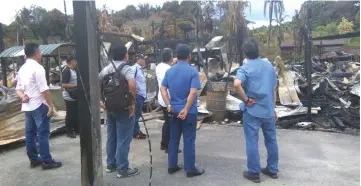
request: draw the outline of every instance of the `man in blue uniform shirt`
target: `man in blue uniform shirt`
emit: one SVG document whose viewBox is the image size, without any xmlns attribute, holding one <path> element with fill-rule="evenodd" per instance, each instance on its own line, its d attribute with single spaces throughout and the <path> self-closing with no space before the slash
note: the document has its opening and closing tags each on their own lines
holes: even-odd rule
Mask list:
<svg viewBox="0 0 361 186">
<path fill-rule="evenodd" d="M 247 163 L 248 171 L 244 171 L 243 175 L 245 178 L 257 183 L 260 183 L 260 172 L 273 178 L 277 178 L 278 166 L 278 148 L 276 140 L 276 129 L 275 125 L 277 118 L 275 110 L 276 92 L 277 82 L 275 70 L 269 61 L 264 59 L 259 59 L 259 51 L 257 42 L 253 39 L 249 39 L 243 46 L 243 51 L 247 59 L 247 63 L 242 66 L 238 71 L 234 83 L 237 92 L 241 98 L 244 104 L 240 106 L 243 111 L 243 125 L 246 141 Z M 268 153 L 267 162 L 267 167 L 261 169 L 258 145 L 258 140 L 259 128 L 262 128 L 265 141 L 265 145 Z"/>
<path fill-rule="evenodd" d="M 172 113 L 172 116 L 170 130 L 170 139 L 168 147 L 168 173 L 171 174 L 175 173 L 182 169 L 182 166 L 178 165 L 178 151 L 181 134 L 183 133 L 184 153 L 184 167 L 187 177 L 192 177 L 201 175 L 205 172 L 195 167 L 195 141 L 196 137 L 197 109 L 197 92 L 201 87 L 199 75 L 196 69 L 189 65 L 191 58 L 191 51 L 189 47 L 183 43 L 177 46 L 176 51 L 178 60 L 176 64 L 169 69 L 166 73 L 162 83 L 161 92 L 163 98 L 168 107 L 168 111 Z M 167 90 L 169 91 L 170 99 L 169 98 Z"/>
<path fill-rule="evenodd" d="M 138 139 L 145 139 L 146 135 L 140 130 L 139 119 L 141 117 L 142 111 L 143 106 L 146 99 L 147 94 L 146 87 L 146 77 L 143 69 L 145 66 L 145 58 L 142 54 L 138 54 L 137 56 L 136 54 L 136 62 L 132 67 L 135 73 L 136 85 L 137 91 L 136 100 L 135 119 L 135 123 L 133 133 L 133 138 Z"/>
</svg>

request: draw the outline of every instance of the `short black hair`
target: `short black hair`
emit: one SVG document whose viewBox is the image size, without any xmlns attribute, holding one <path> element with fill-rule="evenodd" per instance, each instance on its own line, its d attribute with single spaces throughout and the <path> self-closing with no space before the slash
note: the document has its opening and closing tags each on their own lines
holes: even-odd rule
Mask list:
<svg viewBox="0 0 361 186">
<path fill-rule="evenodd" d="M 177 57 L 179 60 L 183 60 L 187 59 L 187 58 L 191 52 L 191 49 L 185 44 L 179 44 L 176 49 Z"/>
<path fill-rule="evenodd" d="M 39 50 L 39 45 L 34 43 L 28 43 L 30 44 L 26 44 L 24 50 L 24 52 L 27 57 L 31 57 L 35 55 L 37 51 L 38 48 Z"/>
<path fill-rule="evenodd" d="M 113 60 L 117 61 L 121 61 L 124 60 L 125 57 L 127 53 L 127 49 L 125 45 L 123 44 L 115 44 L 115 45 L 111 47 L 111 53 Z"/>
<path fill-rule="evenodd" d="M 251 38 L 247 40 L 243 45 L 243 51 L 246 56 L 250 59 L 255 59 L 259 57 L 259 52 L 258 43 L 255 39 Z"/>
<path fill-rule="evenodd" d="M 69 56 L 66 60 L 67 63 L 69 63 L 73 60 L 75 60 L 75 57 L 71 56 Z"/>
<path fill-rule="evenodd" d="M 172 50 L 173 49 L 168 48 L 164 48 L 161 53 L 162 60 L 164 63 L 168 63 L 172 58 L 173 57 Z"/>
</svg>

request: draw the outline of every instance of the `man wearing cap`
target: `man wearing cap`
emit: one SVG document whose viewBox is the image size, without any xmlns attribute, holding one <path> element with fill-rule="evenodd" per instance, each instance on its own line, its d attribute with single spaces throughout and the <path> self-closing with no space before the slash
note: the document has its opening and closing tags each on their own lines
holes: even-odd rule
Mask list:
<svg viewBox="0 0 361 186">
<path fill-rule="evenodd" d="M 167 71 L 162 82 L 161 91 L 162 97 L 168 108 L 168 112 L 172 113 L 170 132 L 170 139 L 168 147 L 168 173 L 173 174 L 182 169 L 182 165 L 178 165 L 178 151 L 181 134 L 183 133 L 184 153 L 184 168 L 187 177 L 192 177 L 201 175 L 205 172 L 195 167 L 195 142 L 196 136 L 197 112 L 197 92 L 201 87 L 199 75 L 196 69 L 192 67 L 189 63 L 191 59 L 191 50 L 186 44 L 179 44 L 176 49 L 178 62 Z M 167 95 L 169 90 L 169 96 Z"/>
<path fill-rule="evenodd" d="M 145 59 L 144 55 L 140 54 L 136 54 L 136 63 L 132 66 L 135 73 L 136 85 L 137 92 L 136 99 L 135 120 L 135 124 L 133 132 L 133 138 L 138 139 L 145 139 L 146 135 L 142 132 L 140 131 L 139 118 L 141 117 L 142 111 L 143 106 L 146 99 L 147 92 L 146 91 L 146 79 L 145 74 L 143 69 L 145 66 Z"/>
</svg>

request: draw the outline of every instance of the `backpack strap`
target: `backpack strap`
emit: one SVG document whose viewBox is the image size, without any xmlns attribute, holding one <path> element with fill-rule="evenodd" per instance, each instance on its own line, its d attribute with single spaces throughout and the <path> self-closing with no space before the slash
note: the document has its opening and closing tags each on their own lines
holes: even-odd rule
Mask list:
<svg viewBox="0 0 361 186">
<path fill-rule="evenodd" d="M 136 66 L 135 69 L 136 67 L 136 71 L 134 77 L 135 79 L 137 75 L 137 72 L 138 68 Z"/>
<path fill-rule="evenodd" d="M 123 63 L 120 65 L 119 66 L 116 70 L 117 71 L 122 71 L 122 69 L 128 64 L 125 63 Z"/>
<path fill-rule="evenodd" d="M 62 73 L 66 70 L 69 70 L 70 72 L 70 68 L 67 66 L 65 66 L 64 68 L 63 66 Z M 68 79 L 71 79 L 71 71 L 69 74 L 70 78 Z M 62 81 L 61 83 L 63 83 Z"/>
</svg>

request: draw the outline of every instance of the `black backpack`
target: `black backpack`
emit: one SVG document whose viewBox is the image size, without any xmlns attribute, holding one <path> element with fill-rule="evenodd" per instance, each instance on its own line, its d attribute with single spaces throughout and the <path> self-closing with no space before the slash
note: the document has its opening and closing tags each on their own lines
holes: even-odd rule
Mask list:
<svg viewBox="0 0 361 186">
<path fill-rule="evenodd" d="M 112 62 L 113 68 L 117 70 L 113 73 L 106 75 L 103 79 L 101 84 L 102 98 L 105 103 L 105 108 L 106 106 L 107 111 L 112 112 L 126 111 L 131 104 L 133 100 L 131 93 L 130 94 L 128 83 L 125 77 L 121 72 L 122 70 L 126 65 L 125 63 L 121 64 L 117 69 L 114 64 Z"/>
</svg>

